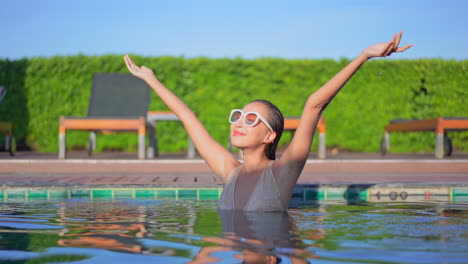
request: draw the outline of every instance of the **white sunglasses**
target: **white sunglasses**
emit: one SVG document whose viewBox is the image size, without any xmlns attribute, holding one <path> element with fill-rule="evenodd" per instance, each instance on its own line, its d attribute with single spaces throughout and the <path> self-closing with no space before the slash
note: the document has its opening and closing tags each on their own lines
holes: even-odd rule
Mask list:
<svg viewBox="0 0 468 264">
<path fill-rule="evenodd" d="M 240 109 L 233 109 L 230 114 L 229 121 L 231 123 L 237 123 L 239 120 L 243 118 L 243 124 L 251 127 L 256 125 L 259 121 L 259 120 L 263 122 L 269 129 L 269 130 L 273 132 L 273 130 L 271 126 L 268 122 L 260 113 L 256 112 L 249 112 L 245 113 Z"/>
</svg>

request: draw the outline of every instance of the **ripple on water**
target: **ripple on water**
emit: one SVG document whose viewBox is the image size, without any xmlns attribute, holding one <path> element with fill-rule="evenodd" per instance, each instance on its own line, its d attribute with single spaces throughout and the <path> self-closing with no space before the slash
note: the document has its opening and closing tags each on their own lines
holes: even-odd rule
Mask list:
<svg viewBox="0 0 468 264">
<path fill-rule="evenodd" d="M 219 212 L 215 201 L 125 199 L 103 200 L 72 199 L 32 203 L 5 203 L 0 205 L 0 262 L 8 260 L 13 261 L 37 260 L 47 258 L 48 262 L 73 261 L 78 259 L 82 263 L 126 262 L 183 263 L 194 259 L 202 263 L 212 260 L 229 263 L 243 259 L 264 262 L 274 257 L 283 259 L 285 263 L 289 262 L 340 263 L 381 263 L 385 262 L 416 263 L 462 262 L 468 260 L 468 206 L 461 204 L 410 203 L 366 204 L 325 203 L 291 209 L 288 213 L 263 213 Z"/>
</svg>

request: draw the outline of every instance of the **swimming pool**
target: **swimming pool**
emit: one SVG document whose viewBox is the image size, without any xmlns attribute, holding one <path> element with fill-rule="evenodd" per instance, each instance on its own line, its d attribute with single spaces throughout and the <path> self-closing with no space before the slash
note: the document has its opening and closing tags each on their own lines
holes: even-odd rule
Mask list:
<svg viewBox="0 0 468 264">
<path fill-rule="evenodd" d="M 433 201 L 385 201 L 380 203 L 366 202 L 361 199 L 335 200 L 310 200 L 293 205 L 287 213 L 262 213 L 218 212 L 216 199 L 171 198 L 107 196 L 75 196 L 68 198 L 36 198 L 29 196 L 27 200 L 20 195 L 7 197 L 0 206 L 0 263 L 44 263 L 55 262 L 90 263 L 243 263 L 298 263 L 466 263 L 468 259 L 468 203 L 464 201 L 447 202 Z"/>
</svg>

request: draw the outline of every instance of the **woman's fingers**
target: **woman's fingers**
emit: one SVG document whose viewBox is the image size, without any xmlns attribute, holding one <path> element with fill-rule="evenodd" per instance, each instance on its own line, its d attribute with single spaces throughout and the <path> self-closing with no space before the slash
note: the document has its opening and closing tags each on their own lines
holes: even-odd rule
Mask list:
<svg viewBox="0 0 468 264">
<path fill-rule="evenodd" d="M 410 44 L 409 45 L 405 45 L 407 46 L 397 48 L 396 52 L 402 52 L 412 47 L 414 45 Z"/>
<path fill-rule="evenodd" d="M 133 68 L 132 62 L 128 55 L 125 55 L 124 58 L 125 63 L 128 69 L 131 71 Z"/>
<path fill-rule="evenodd" d="M 128 55 L 127 54 L 124 56 L 124 60 L 126 64 L 126 65 L 130 65 L 129 64 L 130 59 Z"/>
<path fill-rule="evenodd" d="M 131 58 L 127 55 L 126 58 L 127 56 L 127 60 L 130 66 L 135 69 L 136 68 L 138 68 Z"/>
<path fill-rule="evenodd" d="M 395 48 L 396 34 L 393 34 L 392 39 L 390 42 L 392 42 L 392 44 L 390 48 L 390 51 L 388 50 L 386 51 L 385 56 L 389 54 L 389 52 L 390 54 L 392 49 L 393 50 Z"/>
<path fill-rule="evenodd" d="M 393 41 L 390 41 L 385 48 L 383 53 L 382 56 L 388 56 L 393 50 Z"/>
<path fill-rule="evenodd" d="M 383 52 L 379 55 L 383 57 L 387 56 L 391 53 L 394 48 L 395 34 L 394 34 L 391 41 L 387 42 L 383 49 Z"/>
<path fill-rule="evenodd" d="M 394 48 L 393 52 L 402 52 L 412 47 L 414 45 L 410 44 L 403 47 L 398 47 L 398 46 L 400 43 L 402 37 L 403 31 L 400 31 L 398 34 L 397 41 L 397 45 L 395 45 L 395 50 Z"/>
<path fill-rule="evenodd" d="M 397 38 L 395 44 L 395 49 L 397 49 L 400 43 L 402 37 L 403 31 L 401 31 L 397 34 Z"/>
<path fill-rule="evenodd" d="M 139 69 L 127 54 L 126 56 L 125 54 L 124 58 L 125 64 L 126 62 L 127 67 L 132 74 L 136 74 Z"/>
<path fill-rule="evenodd" d="M 392 53 L 397 51 L 399 52 L 403 51 L 409 48 L 410 47 L 406 46 L 404 47 L 406 48 L 399 51 L 401 49 L 397 47 L 400 43 L 402 36 L 402 31 L 398 32 L 400 33 L 394 34 L 393 35 L 392 40 L 388 46 L 383 54 L 383 56 L 388 56 Z"/>
<path fill-rule="evenodd" d="M 126 64 L 132 68 L 136 67 L 135 63 L 134 63 L 128 55 L 125 55 L 124 59 L 125 59 Z"/>
<path fill-rule="evenodd" d="M 128 61 L 128 60 L 127 56 L 124 56 L 124 61 L 128 69 L 132 68 L 131 67 Z"/>
</svg>

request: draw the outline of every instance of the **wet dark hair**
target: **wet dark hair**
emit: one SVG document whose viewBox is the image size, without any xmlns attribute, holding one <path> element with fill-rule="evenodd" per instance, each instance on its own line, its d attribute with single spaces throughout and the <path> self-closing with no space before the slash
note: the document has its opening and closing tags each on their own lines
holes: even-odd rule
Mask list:
<svg viewBox="0 0 468 264">
<path fill-rule="evenodd" d="M 276 160 L 276 150 L 284 128 L 284 119 L 283 115 L 279 109 L 272 103 L 266 100 L 257 99 L 249 103 L 254 103 L 256 102 L 261 103 L 267 106 L 270 112 L 270 114 L 267 119 L 276 135 L 276 136 L 273 142 L 269 144 L 265 150 L 265 153 L 268 159 L 272 160 Z"/>
</svg>

